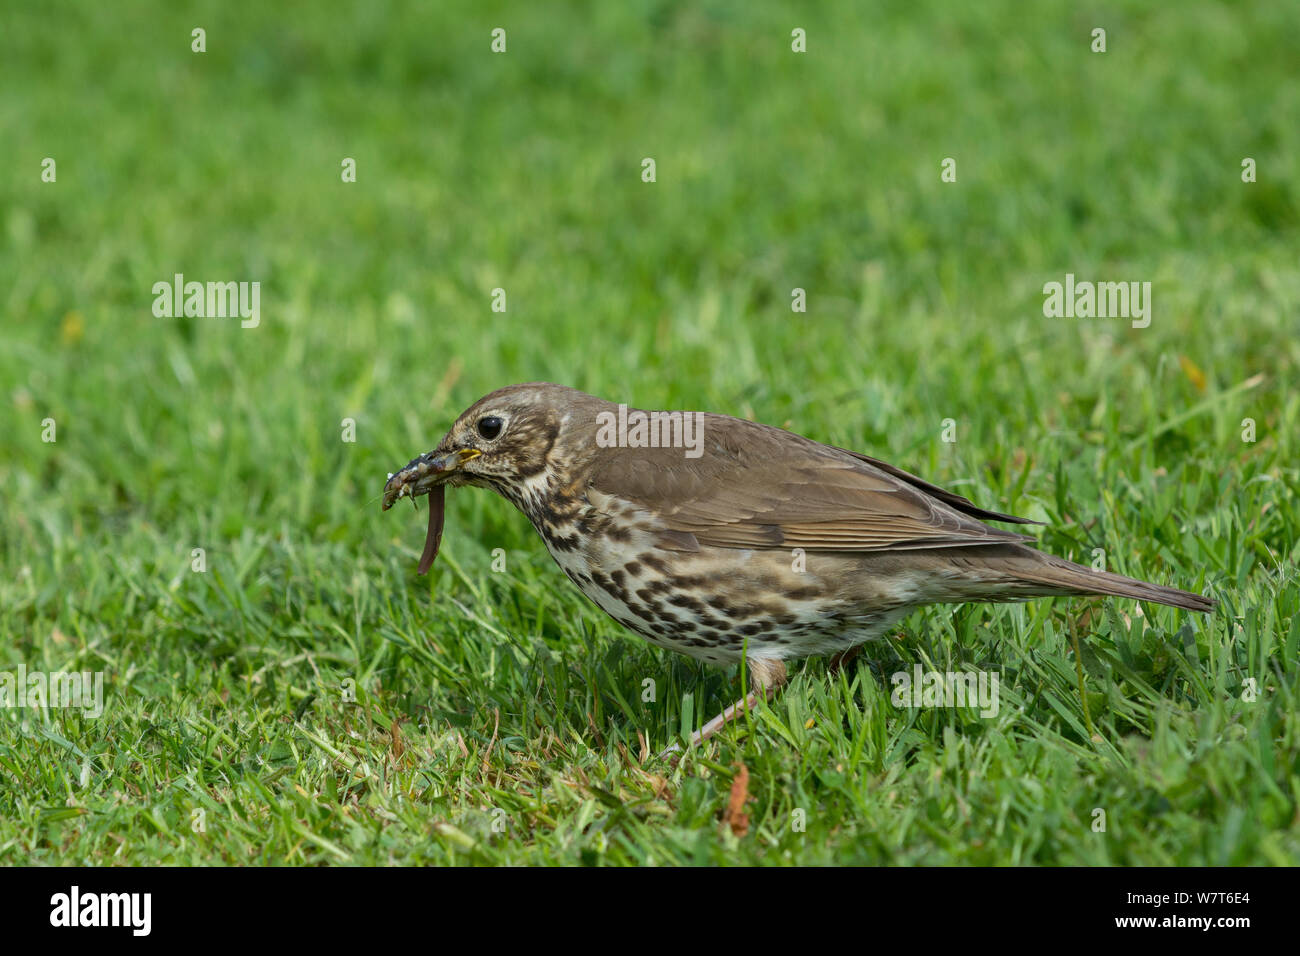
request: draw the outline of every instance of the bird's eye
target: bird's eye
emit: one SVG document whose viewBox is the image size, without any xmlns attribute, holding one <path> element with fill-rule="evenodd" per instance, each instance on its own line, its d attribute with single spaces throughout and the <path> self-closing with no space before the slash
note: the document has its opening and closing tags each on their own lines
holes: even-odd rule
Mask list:
<svg viewBox="0 0 1300 956">
<path fill-rule="evenodd" d="M 477 430 L 479 435 L 486 440 L 494 440 L 500 435 L 504 425 L 503 421 L 500 417 L 494 416 L 487 416 L 477 421 Z"/>
</svg>

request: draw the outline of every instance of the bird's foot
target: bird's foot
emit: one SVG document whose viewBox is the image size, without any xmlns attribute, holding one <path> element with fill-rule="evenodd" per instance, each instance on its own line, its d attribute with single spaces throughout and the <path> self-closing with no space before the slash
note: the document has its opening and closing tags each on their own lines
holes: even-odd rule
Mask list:
<svg viewBox="0 0 1300 956">
<path fill-rule="evenodd" d="M 757 706 L 760 696 L 756 691 L 728 707 L 721 713 L 710 720 L 699 730 L 692 734 L 689 746 L 693 748 L 699 745 L 722 729 L 726 724 L 742 715 L 750 708 Z M 681 752 L 681 742 L 675 742 L 658 754 L 659 759 L 678 759 Z"/>
<path fill-rule="evenodd" d="M 729 706 L 720 714 L 709 721 L 691 736 L 690 746 L 694 748 L 718 732 L 728 723 L 746 713 L 761 700 L 765 702 L 783 687 L 787 679 L 786 666 L 782 660 L 750 657 L 747 661 L 752 691 L 744 698 Z M 673 743 L 659 754 L 659 759 L 669 759 L 676 763 L 680 756 L 681 748 L 680 743 Z"/>
</svg>

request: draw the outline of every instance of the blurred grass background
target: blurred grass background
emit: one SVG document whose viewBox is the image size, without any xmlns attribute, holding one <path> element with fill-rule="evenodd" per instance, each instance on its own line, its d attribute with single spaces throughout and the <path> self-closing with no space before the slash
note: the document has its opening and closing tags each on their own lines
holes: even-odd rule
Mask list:
<svg viewBox="0 0 1300 956">
<path fill-rule="evenodd" d="M 1293 863 L 1297 860 L 1296 533 L 1300 94 L 1294 52 L 1300 9 L 1288 4 L 744 3 L 192 4 L 49 4 L 0 9 L 0 386 L 0 667 L 106 671 L 106 716 L 0 711 L 0 860 L 7 862 L 558 862 Z M 635 405 L 728 411 L 880 456 L 993 507 L 1044 520 L 1043 547 L 1086 561 L 1101 547 L 1112 569 L 1221 596 L 1213 621 L 1112 602 L 927 610 L 846 672 L 811 661 L 781 703 L 676 770 L 640 757 L 737 697 L 740 680 L 644 646 L 573 593 L 522 516 L 488 493 L 451 494 L 445 552 L 428 580 L 413 575 L 425 518 L 377 510 L 385 473 L 432 446 L 461 409 L 493 387 L 541 378 Z M 914 661 L 998 668 L 1005 701 L 999 720 L 890 708 L 887 674 Z M 1044 282 L 1078 279 L 1152 281 L 1153 323 L 1042 317 Z M 154 318 L 152 285 L 179 272 L 194 281 L 261 281 L 261 321 Z M 753 826 L 744 838 L 716 828 L 738 759 L 751 768 Z M 1067 631 L 1081 628 L 1095 738 L 1086 731 Z M 191 548 L 205 548 L 209 571 L 191 573 Z M 790 312 L 793 288 L 807 290 L 808 313 Z M 1092 833 L 1095 807 L 1109 808 L 1110 829 Z M 807 54 L 791 52 L 792 28 L 807 30 Z M 489 52 L 494 27 L 506 29 L 507 53 Z M 492 549 L 506 549 L 508 573 L 491 572 Z M 1107 29 L 1107 52 L 1090 52 L 1094 27 Z M 356 159 L 357 183 L 340 182 L 343 158 Z M 957 160 L 957 183 L 939 181 L 945 157 Z M 57 183 L 40 181 L 43 158 L 57 160 Z M 1258 182 L 1241 182 L 1242 158 L 1258 163 Z M 207 52 L 191 53 L 192 28 L 205 28 Z M 642 158 L 656 159 L 657 182 L 641 182 Z M 639 700 L 644 678 L 657 680 L 657 702 Z M 939 441 L 945 418 L 957 421 L 957 443 Z M 508 312 L 490 311 L 495 287 L 506 289 Z"/>
</svg>

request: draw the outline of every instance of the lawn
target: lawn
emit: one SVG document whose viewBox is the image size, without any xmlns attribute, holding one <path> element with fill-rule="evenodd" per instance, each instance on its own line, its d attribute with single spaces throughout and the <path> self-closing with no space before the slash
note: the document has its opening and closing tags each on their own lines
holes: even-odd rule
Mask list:
<svg viewBox="0 0 1300 956">
<path fill-rule="evenodd" d="M 0 12 L 0 526 L 0 672 L 102 672 L 103 710 L 0 708 L 0 864 L 1290 864 L 1300 863 L 1300 267 L 1300 87 L 1293 78 L 1300 5 L 1273 3 L 848 3 L 589 3 L 158 4 L 8 3 Z M 415 575 L 426 515 L 378 505 L 386 474 L 434 445 L 461 410 L 492 388 L 550 380 L 644 408 L 704 409 L 755 419 L 886 459 L 991 508 L 1037 519 L 1043 549 L 1220 599 L 1209 617 L 1120 599 L 929 607 L 840 670 L 817 658 L 795 665 L 785 694 L 672 766 L 654 755 L 740 695 L 743 677 L 652 648 L 585 601 L 554 564 L 524 517 L 488 491 L 452 491 L 442 554 L 427 578 Z M 999 711 L 894 706 L 890 677 L 914 667 L 998 673 Z M 1044 284 L 1077 280 L 1150 282 L 1151 322 L 1044 315 Z M 155 282 L 260 282 L 259 319 L 155 316 Z M 748 827 L 727 812 L 737 776 L 746 776 Z"/>
</svg>

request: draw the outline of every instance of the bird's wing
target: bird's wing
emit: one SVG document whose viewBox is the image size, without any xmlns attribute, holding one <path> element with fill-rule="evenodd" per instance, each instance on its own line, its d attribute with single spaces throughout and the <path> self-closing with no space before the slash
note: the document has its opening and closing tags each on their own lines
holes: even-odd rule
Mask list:
<svg viewBox="0 0 1300 956">
<path fill-rule="evenodd" d="M 968 501 L 876 459 L 821 444 L 782 430 L 725 416 L 702 416 L 702 455 L 686 458 L 683 448 L 606 448 L 594 460 L 589 487 L 604 495 L 622 499 L 661 517 L 666 531 L 664 547 L 690 550 L 697 546 L 768 549 L 800 548 L 824 551 L 877 551 L 1007 543 L 1028 540 L 1026 536 L 986 526 L 980 519 L 1032 523 L 1026 520 L 981 509 Z"/>
</svg>

